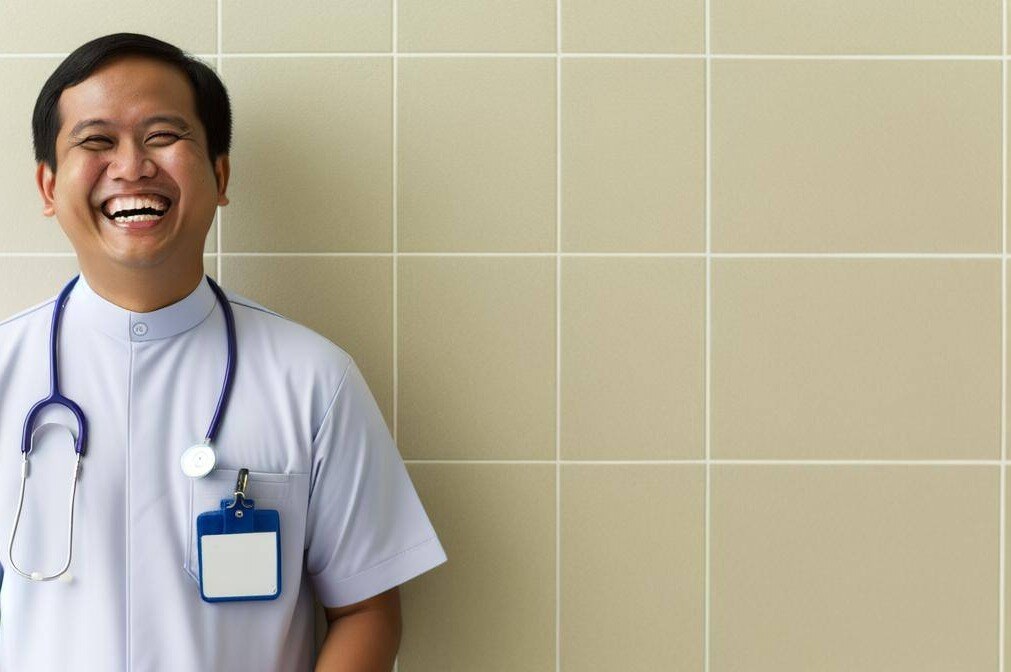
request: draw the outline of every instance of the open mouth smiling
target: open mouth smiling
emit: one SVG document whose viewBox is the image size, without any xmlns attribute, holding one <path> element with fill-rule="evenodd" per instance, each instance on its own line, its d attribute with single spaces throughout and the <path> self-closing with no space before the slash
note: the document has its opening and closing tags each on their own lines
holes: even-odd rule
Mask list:
<svg viewBox="0 0 1011 672">
<path fill-rule="evenodd" d="M 102 204 L 100 211 L 109 221 L 119 225 L 136 224 L 141 223 L 154 224 L 164 216 L 172 206 L 172 201 L 167 197 L 155 194 L 143 194 L 132 196 L 118 196 L 109 199 Z"/>
</svg>

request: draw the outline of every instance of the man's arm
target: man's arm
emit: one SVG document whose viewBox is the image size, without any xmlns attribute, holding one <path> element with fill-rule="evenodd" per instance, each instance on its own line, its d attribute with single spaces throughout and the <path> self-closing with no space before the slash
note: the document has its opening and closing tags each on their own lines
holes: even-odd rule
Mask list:
<svg viewBox="0 0 1011 672">
<path fill-rule="evenodd" d="M 318 655 L 315 672 L 388 672 L 392 669 L 399 646 L 402 629 L 399 586 L 367 599 L 344 607 L 325 608 L 328 624 L 328 631 Z"/>
</svg>

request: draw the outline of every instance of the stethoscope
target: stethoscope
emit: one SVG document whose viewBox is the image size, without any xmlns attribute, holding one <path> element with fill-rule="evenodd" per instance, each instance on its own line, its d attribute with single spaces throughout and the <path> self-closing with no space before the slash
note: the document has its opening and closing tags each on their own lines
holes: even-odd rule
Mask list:
<svg viewBox="0 0 1011 672">
<path fill-rule="evenodd" d="M 59 295 L 54 306 L 50 338 L 50 352 L 51 393 L 34 404 L 25 419 L 21 449 L 23 456 L 19 501 L 8 550 L 11 565 L 18 574 L 34 581 L 50 581 L 64 574 L 70 566 L 72 554 L 73 516 L 77 482 L 79 477 L 81 460 L 85 451 L 87 435 L 87 419 L 78 404 L 60 392 L 57 356 L 58 333 L 63 309 L 74 286 L 81 276 L 77 275 L 68 282 Z M 74 446 L 77 457 L 73 471 L 66 562 L 61 570 L 55 574 L 47 576 L 37 571 L 27 573 L 18 567 L 13 556 L 13 546 L 23 504 L 26 480 L 29 473 L 29 459 L 36 431 L 53 423 L 46 423 L 32 430 L 36 418 L 43 408 L 52 404 L 60 405 L 70 410 L 77 419 L 78 431 Z M 192 446 L 183 452 L 180 458 L 180 465 L 185 475 L 195 479 L 205 476 L 215 467 L 216 455 L 212 446 L 229 399 L 233 380 L 237 346 L 233 312 L 224 293 L 210 277 L 204 275 L 223 310 L 227 332 L 227 358 L 225 378 L 211 423 L 203 442 Z M 59 424 L 69 433 L 71 429 Z"/>
</svg>

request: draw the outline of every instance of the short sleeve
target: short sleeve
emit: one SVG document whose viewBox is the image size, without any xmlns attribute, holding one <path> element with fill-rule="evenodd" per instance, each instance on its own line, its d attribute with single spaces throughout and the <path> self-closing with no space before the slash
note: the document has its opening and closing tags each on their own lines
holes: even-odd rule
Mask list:
<svg viewBox="0 0 1011 672">
<path fill-rule="evenodd" d="M 313 442 L 313 460 L 307 518 L 306 568 L 320 602 L 327 607 L 345 606 L 379 594 L 443 563 L 447 558 L 413 485 L 379 408 L 356 363 L 352 360 L 346 370 Z"/>
</svg>

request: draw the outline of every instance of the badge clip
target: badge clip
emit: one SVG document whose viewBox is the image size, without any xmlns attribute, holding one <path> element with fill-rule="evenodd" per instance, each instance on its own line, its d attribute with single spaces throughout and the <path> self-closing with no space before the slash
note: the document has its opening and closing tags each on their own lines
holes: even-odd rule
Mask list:
<svg viewBox="0 0 1011 672">
<path fill-rule="evenodd" d="M 224 508 L 233 509 L 238 505 L 245 509 L 253 508 L 253 504 L 246 499 L 246 491 L 248 484 L 249 468 L 242 468 L 239 471 L 233 494 L 233 501 Z M 238 518 L 242 518 L 243 513 L 240 509 L 233 514 Z"/>
</svg>

